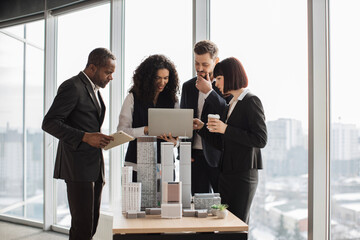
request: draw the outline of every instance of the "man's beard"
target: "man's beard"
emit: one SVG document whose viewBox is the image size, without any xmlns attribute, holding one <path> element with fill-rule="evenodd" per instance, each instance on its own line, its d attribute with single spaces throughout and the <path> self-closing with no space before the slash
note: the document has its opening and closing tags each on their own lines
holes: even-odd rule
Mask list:
<svg viewBox="0 0 360 240">
<path fill-rule="evenodd" d="M 198 72 L 198 74 L 199 74 L 204 78 L 206 79 L 206 75 L 208 74 L 211 81 L 213 77 L 213 72 L 205 73 L 207 72 Z"/>
</svg>

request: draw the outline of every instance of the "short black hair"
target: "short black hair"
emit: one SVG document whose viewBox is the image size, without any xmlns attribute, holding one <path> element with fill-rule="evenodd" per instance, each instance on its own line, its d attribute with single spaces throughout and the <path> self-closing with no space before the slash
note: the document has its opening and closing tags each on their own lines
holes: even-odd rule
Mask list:
<svg viewBox="0 0 360 240">
<path fill-rule="evenodd" d="M 86 67 L 89 67 L 90 64 L 92 64 L 96 66 L 97 67 L 102 67 L 106 66 L 108 59 L 116 60 L 116 58 L 111 51 L 105 48 L 97 48 L 93 50 L 92 50 L 88 57 L 88 61 Z"/>
</svg>

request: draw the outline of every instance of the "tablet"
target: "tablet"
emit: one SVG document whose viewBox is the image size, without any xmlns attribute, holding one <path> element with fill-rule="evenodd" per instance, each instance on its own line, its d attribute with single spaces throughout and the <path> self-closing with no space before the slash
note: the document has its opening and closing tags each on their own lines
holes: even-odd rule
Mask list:
<svg viewBox="0 0 360 240">
<path fill-rule="evenodd" d="M 110 135 L 114 137 L 114 140 L 112 141 L 110 141 L 110 143 L 104 147 L 104 150 L 107 150 L 122 144 L 133 140 L 136 139 L 130 135 L 129 135 L 122 131 L 120 131 Z"/>
<path fill-rule="evenodd" d="M 184 137 L 191 138 L 193 134 L 193 109 L 183 109 L 153 108 L 148 108 L 148 124 L 149 136 L 159 136 L 163 134 L 171 133 L 175 137 Z"/>
</svg>

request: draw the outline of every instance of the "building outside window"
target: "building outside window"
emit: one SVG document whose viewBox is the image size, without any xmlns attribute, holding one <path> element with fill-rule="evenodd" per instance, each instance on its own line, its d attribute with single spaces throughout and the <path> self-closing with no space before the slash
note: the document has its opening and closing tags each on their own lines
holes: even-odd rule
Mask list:
<svg viewBox="0 0 360 240">
<path fill-rule="evenodd" d="M 0 214 L 41 222 L 43 221 L 43 133 L 41 126 L 44 105 L 43 100 L 44 76 L 44 20 L 7 28 L 0 29 L 0 93 L 1 97 L 0 116 L 0 183 Z"/>
<path fill-rule="evenodd" d="M 350 239 L 360 239 L 360 114 L 356 106 L 360 101 L 360 95 L 357 93 L 360 87 L 358 73 L 360 49 L 359 43 L 360 39 L 360 30 L 356 27 L 360 21 L 359 13 L 357 14 L 360 9 L 360 2 L 353 0 L 347 0 L 343 1 L 335 0 L 331 0 L 329 4 L 330 10 L 330 80 L 331 86 L 330 111 L 331 115 L 330 134 L 330 184 L 331 218 L 331 240 Z"/>
<path fill-rule="evenodd" d="M 282 239 L 307 239 L 308 163 L 308 142 L 307 138 L 308 124 L 308 80 L 307 5 L 306 1 L 295 1 L 281 0 L 277 1 L 259 0 L 253 1 L 221 0 L 211 0 L 210 25 L 211 38 L 219 47 L 220 60 L 234 56 L 242 62 L 249 80 L 249 89 L 261 99 L 265 112 L 268 134 L 268 144 L 262 151 L 264 169 L 259 172 L 259 185 L 250 212 L 250 228 L 249 239 L 256 240 L 265 239 L 269 240 Z"/>
</svg>

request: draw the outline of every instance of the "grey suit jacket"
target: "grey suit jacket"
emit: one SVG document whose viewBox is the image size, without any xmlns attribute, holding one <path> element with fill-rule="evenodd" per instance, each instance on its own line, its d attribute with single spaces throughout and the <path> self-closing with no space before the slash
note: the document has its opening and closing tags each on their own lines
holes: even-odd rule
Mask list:
<svg viewBox="0 0 360 240">
<path fill-rule="evenodd" d="M 42 129 L 48 133 L 59 139 L 55 165 L 54 170 L 54 178 L 57 178 L 72 181 L 96 181 L 100 173 L 104 180 L 104 164 L 102 150 L 91 146 L 81 140 L 86 132 L 99 132 L 104 119 L 105 111 L 105 106 L 100 95 L 98 95 L 101 106 L 101 109 L 95 95 L 95 94 L 89 81 L 82 71 L 76 76 L 72 77 L 61 84 L 52 105 L 43 120 Z"/>
</svg>

